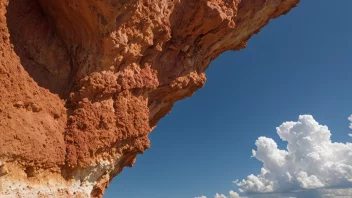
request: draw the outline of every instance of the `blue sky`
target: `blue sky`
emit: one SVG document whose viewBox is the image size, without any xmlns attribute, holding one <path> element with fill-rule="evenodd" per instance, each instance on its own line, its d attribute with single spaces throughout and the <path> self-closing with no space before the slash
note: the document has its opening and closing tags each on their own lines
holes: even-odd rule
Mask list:
<svg viewBox="0 0 352 198">
<path fill-rule="evenodd" d="M 351 74 L 352 70 L 352 11 L 351 13 L 352 1 L 348 0 L 331 1 L 325 0 L 314 1 L 306 0 L 288 14 L 270 22 L 261 32 L 250 40 L 246 49 L 235 52 L 226 52 L 212 62 L 207 72 L 207 82 L 205 87 L 196 92 L 193 97 L 177 102 L 171 113 L 162 119 L 155 130 L 150 134 L 151 148 L 137 158 L 134 168 L 126 168 L 113 180 L 104 197 L 143 198 L 191 198 L 203 195 L 213 198 L 216 193 L 226 193 L 230 190 L 237 190 L 237 186 L 232 181 L 245 178 L 251 174 L 259 174 L 262 163 L 251 156 L 257 139 L 261 136 L 273 138 L 281 150 L 286 148 L 286 143 L 280 140 L 275 128 L 287 121 L 297 121 L 299 115 L 310 114 L 322 125 L 327 125 L 331 131 L 333 141 L 344 142 L 351 141 L 348 117 L 352 112 Z"/>
</svg>

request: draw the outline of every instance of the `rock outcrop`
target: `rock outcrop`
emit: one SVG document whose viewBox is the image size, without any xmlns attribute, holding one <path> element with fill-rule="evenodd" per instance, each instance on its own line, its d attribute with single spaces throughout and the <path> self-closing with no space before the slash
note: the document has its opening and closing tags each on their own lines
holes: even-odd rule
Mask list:
<svg viewBox="0 0 352 198">
<path fill-rule="evenodd" d="M 272 19 L 286 13 L 300 1 L 297 0 L 93 0 L 0 0 L 0 191 L 0 196 L 16 197 L 101 197 L 112 178 L 122 171 L 123 166 L 133 166 L 137 154 L 140 154 L 150 146 L 148 135 L 164 115 L 170 112 L 175 102 L 191 95 L 205 84 L 206 78 L 204 72 L 211 61 L 226 50 L 239 50 L 245 47 L 248 39 L 255 34 Z"/>
</svg>

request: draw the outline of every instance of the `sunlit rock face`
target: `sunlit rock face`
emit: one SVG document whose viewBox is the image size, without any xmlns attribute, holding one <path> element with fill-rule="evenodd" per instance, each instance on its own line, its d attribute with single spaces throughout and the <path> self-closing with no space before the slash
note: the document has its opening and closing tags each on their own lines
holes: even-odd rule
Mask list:
<svg viewBox="0 0 352 198">
<path fill-rule="evenodd" d="M 206 78 L 204 72 L 210 62 L 223 52 L 229 50 L 239 50 L 245 47 L 248 39 L 255 34 L 272 19 L 286 13 L 298 4 L 299 0 L 201 0 L 197 1 L 181 0 L 41 0 L 0 0 L 0 192 L 0 196 L 39 197 L 55 196 L 60 197 L 101 197 L 112 178 L 122 171 L 123 166 L 133 166 L 137 154 L 141 154 L 150 146 L 148 136 L 160 119 L 172 109 L 173 104 L 177 101 L 190 96 L 205 84 Z"/>
</svg>

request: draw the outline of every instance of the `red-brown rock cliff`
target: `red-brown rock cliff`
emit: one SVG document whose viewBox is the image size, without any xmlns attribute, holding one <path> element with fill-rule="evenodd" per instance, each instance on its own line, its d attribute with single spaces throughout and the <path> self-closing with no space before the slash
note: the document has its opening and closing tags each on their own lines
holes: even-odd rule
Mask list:
<svg viewBox="0 0 352 198">
<path fill-rule="evenodd" d="M 245 47 L 248 39 L 255 34 L 272 19 L 286 13 L 300 1 L 297 0 L 90 0 L 0 0 L 0 184 L 0 196 L 39 197 L 101 197 L 112 178 L 118 174 L 124 166 L 132 166 L 137 155 L 150 147 L 148 135 L 164 115 L 169 113 L 175 102 L 189 96 L 204 85 L 206 78 L 204 72 L 210 62 L 223 52 L 229 50 L 239 50 Z"/>
</svg>

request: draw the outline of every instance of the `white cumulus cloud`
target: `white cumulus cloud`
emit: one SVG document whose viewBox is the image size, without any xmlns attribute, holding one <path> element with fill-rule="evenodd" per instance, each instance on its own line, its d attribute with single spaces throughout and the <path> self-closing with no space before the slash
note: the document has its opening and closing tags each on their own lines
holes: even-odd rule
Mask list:
<svg viewBox="0 0 352 198">
<path fill-rule="evenodd" d="M 248 198 L 246 197 L 241 197 L 238 193 L 231 190 L 230 192 L 229 190 L 229 194 L 230 195 L 226 196 L 223 194 L 218 194 L 218 193 L 213 197 L 216 198 Z M 197 198 L 208 198 L 205 196 L 201 196 L 199 197 L 194 197 Z"/>
<path fill-rule="evenodd" d="M 263 163 L 260 173 L 256 175 L 252 174 L 248 175 L 246 179 L 233 181 L 239 188 L 239 192 L 253 198 L 303 198 L 307 197 L 316 198 L 348 198 L 352 197 L 352 142 L 343 143 L 333 142 L 330 140 L 331 134 L 327 126 L 321 125 L 310 115 L 300 115 L 297 122 L 285 122 L 276 129 L 279 136 L 283 141 L 287 142 L 287 146 L 285 150 L 279 149 L 277 144 L 273 139 L 265 137 L 259 137 L 255 143 L 257 149 L 252 151 L 252 156 Z M 221 194 L 216 194 L 214 198 L 246 198 L 231 190 L 228 196 Z M 348 118 L 350 121 L 350 127 L 352 130 L 352 115 Z M 197 198 L 207 198 L 205 195 Z M 352 133 L 347 135 L 352 137 Z"/>
<path fill-rule="evenodd" d="M 238 193 L 231 190 L 230 192 L 229 190 L 229 194 L 230 195 L 226 196 L 223 194 L 216 194 L 214 198 L 247 198 L 245 197 L 241 197 Z"/>
<path fill-rule="evenodd" d="M 352 116 L 351 114 L 348 118 L 348 119 L 351 123 L 350 122 L 349 128 L 352 129 Z"/>
<path fill-rule="evenodd" d="M 312 189 L 329 188 L 352 188 L 352 143 L 342 143 L 332 142 L 330 138 L 331 134 L 327 126 L 320 125 L 311 115 L 301 115 L 297 122 L 286 122 L 277 128 L 277 133 L 282 140 L 287 142 L 287 146 L 286 150 L 280 150 L 277 144 L 273 139 L 265 137 L 259 137 L 255 144 L 258 149 L 251 151 L 254 157 L 263 163 L 260 174 L 256 175 L 251 174 L 241 181 L 234 181 L 239 187 L 239 191 L 245 193 L 261 193 L 292 192 Z M 352 115 L 348 118 L 352 122 Z M 326 194 L 333 194 L 332 191 Z"/>
</svg>

